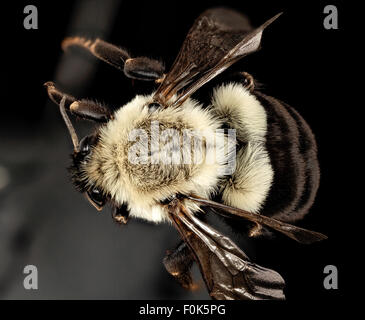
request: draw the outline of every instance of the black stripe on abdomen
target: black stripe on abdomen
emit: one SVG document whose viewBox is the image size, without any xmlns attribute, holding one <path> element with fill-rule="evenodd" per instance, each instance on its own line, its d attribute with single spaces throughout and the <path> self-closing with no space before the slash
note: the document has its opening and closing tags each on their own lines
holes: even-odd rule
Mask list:
<svg viewBox="0 0 365 320">
<path fill-rule="evenodd" d="M 267 112 L 267 128 L 266 147 L 269 154 L 274 172 L 274 181 L 261 213 L 287 222 L 292 222 L 301 219 L 307 212 L 310 207 L 313 203 L 319 184 L 319 169 L 317 157 L 317 151 L 315 139 L 309 127 L 302 117 L 292 108 L 272 97 L 263 94 L 259 92 L 255 92 L 255 94 Z"/>
</svg>

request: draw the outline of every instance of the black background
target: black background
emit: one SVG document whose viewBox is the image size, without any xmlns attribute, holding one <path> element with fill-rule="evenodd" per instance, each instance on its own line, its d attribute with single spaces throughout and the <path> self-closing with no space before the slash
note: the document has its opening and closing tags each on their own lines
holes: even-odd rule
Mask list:
<svg viewBox="0 0 365 320">
<path fill-rule="evenodd" d="M 282 2 L 244 1 L 197 1 L 191 2 L 121 1 L 114 7 L 115 19 L 110 18 L 105 27 L 95 27 L 99 22 L 97 13 L 107 1 L 47 1 L 31 1 L 37 6 L 39 15 L 39 30 L 27 30 L 23 29 L 23 8 L 29 2 L 19 1 L 15 4 L 6 4 L 2 10 L 1 108 L 0 165 L 7 168 L 11 179 L 7 187 L 0 191 L 0 229 L 3 233 L 0 246 L 0 298 L 11 299 L 75 299 L 121 298 L 126 299 L 182 299 L 209 298 L 203 290 L 191 294 L 179 288 L 165 272 L 161 263 L 165 250 L 174 246 L 177 240 L 176 232 L 169 226 L 155 226 L 134 220 L 124 230 L 116 227 L 108 217 L 98 215 L 68 183 L 66 172 L 71 143 L 55 106 L 49 103 L 42 83 L 53 79 L 65 91 L 78 97 L 96 98 L 115 108 L 127 102 L 137 93 L 149 92 L 152 88 L 149 84 L 132 82 L 116 70 L 77 50 L 63 54 L 59 44 L 65 36 L 77 34 L 98 37 L 126 48 L 135 56 L 144 55 L 162 59 L 168 68 L 173 61 L 186 34 L 194 20 L 204 9 L 218 5 L 225 5 L 239 10 L 249 16 L 254 26 L 259 25 L 277 13 L 283 11 L 283 15 L 263 33 L 262 50 L 243 59 L 235 68 L 249 72 L 264 84 L 264 92 L 285 101 L 296 108 L 311 126 L 317 138 L 322 176 L 319 192 L 314 206 L 300 225 L 307 228 L 325 233 L 330 239 L 307 247 L 279 236 L 272 241 L 258 241 L 251 252 L 256 262 L 280 272 L 287 282 L 286 294 L 289 301 L 311 300 L 331 300 L 343 297 L 346 275 L 343 213 L 347 207 L 343 184 L 345 174 L 341 169 L 343 154 L 338 153 L 346 138 L 338 127 L 342 109 L 347 107 L 344 86 L 346 77 L 344 64 L 347 27 L 345 20 L 346 10 L 340 2 L 330 1 L 339 9 L 339 30 L 325 30 L 323 26 L 323 8 L 328 3 L 321 1 Z M 27 263 L 39 266 L 40 287 L 39 291 L 27 292 L 22 288 L 22 269 Z M 323 286 L 323 268 L 330 264 L 337 266 L 339 273 L 339 290 L 325 290 Z M 78 8 L 96 8 L 91 10 L 85 25 L 76 25 Z M 65 71 L 60 70 L 63 59 L 71 59 L 74 64 Z M 82 68 L 91 68 L 87 78 L 83 78 Z M 88 130 L 79 123 L 80 130 Z"/>
</svg>

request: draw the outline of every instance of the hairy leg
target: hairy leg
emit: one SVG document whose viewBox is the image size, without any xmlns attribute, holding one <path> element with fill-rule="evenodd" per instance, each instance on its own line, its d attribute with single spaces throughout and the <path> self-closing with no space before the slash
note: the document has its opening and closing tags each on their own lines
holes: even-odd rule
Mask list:
<svg viewBox="0 0 365 320">
<path fill-rule="evenodd" d="M 84 99 L 78 100 L 71 96 L 62 92 L 56 88 L 54 82 L 47 82 L 43 85 L 46 87 L 50 99 L 58 105 L 60 104 L 62 97 L 66 97 L 65 104 L 65 108 L 72 114 L 82 119 L 87 120 L 104 123 L 113 117 L 109 109 L 106 107 L 93 101 Z"/>
<path fill-rule="evenodd" d="M 166 255 L 164 259 L 163 258 L 163 263 L 167 271 L 179 282 L 181 286 L 187 289 L 193 289 L 197 286 L 193 282 L 190 270 L 194 261 L 195 261 L 193 254 L 190 249 L 183 240 L 176 248 L 172 250 L 168 250 Z"/>
<path fill-rule="evenodd" d="M 146 81 L 153 81 L 160 82 L 164 75 L 164 66 L 160 61 L 144 57 L 140 57 L 132 58 L 127 51 L 114 45 L 99 39 L 91 40 L 81 37 L 69 37 L 64 39 L 61 46 L 66 51 L 69 47 L 76 46 L 81 47 L 87 50 L 96 57 L 103 61 L 124 72 L 127 77 L 134 79 Z"/>
</svg>

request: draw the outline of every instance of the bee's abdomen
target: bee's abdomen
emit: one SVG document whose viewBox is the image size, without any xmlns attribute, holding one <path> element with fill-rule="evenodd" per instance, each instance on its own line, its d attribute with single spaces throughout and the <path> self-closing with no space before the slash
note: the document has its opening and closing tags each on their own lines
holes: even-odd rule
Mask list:
<svg viewBox="0 0 365 320">
<path fill-rule="evenodd" d="M 278 219 L 283 221 L 292 222 L 300 219 L 306 214 L 313 203 L 319 186 L 320 173 L 317 155 L 317 148 L 315 138 L 310 128 L 306 122 L 297 111 L 288 105 L 274 98 L 258 92 L 254 92 L 267 112 L 267 130 L 266 145 L 270 158 L 274 173 L 274 178 L 272 186 L 261 213 Z"/>
</svg>

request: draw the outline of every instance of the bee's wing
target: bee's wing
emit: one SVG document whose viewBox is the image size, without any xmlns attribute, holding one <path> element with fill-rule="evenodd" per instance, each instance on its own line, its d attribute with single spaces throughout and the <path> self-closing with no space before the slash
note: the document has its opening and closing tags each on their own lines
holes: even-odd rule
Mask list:
<svg viewBox="0 0 365 320">
<path fill-rule="evenodd" d="M 247 220 L 268 226 L 284 234 L 294 240 L 301 243 L 308 244 L 319 241 L 327 239 L 327 236 L 318 232 L 312 231 L 289 224 L 283 222 L 266 216 L 250 212 L 215 202 L 211 200 L 188 196 L 187 198 L 192 201 L 198 204 L 215 208 L 221 210 L 230 214 L 234 216 L 238 216 L 247 219 Z M 221 212 L 215 211 L 221 214 Z"/>
<path fill-rule="evenodd" d="M 285 284 L 284 280 L 277 272 L 260 266 L 251 262 L 244 252 L 233 243 L 232 241 L 198 219 L 176 199 L 169 207 L 170 217 L 179 231 L 183 239 L 193 252 L 200 269 L 211 298 L 222 300 L 227 299 L 242 300 L 251 299 L 255 300 L 272 299 L 285 299 L 283 291 Z"/>
<path fill-rule="evenodd" d="M 233 10 L 222 8 L 214 8 L 206 11 L 201 14 L 193 24 L 171 69 L 162 82 L 155 94 L 155 100 L 166 106 L 170 105 L 177 106 L 183 103 L 189 96 L 206 83 L 240 59 L 250 53 L 255 51 L 259 48 L 263 30 L 281 14 L 275 16 L 256 29 L 252 29 L 246 17 Z M 178 97 L 173 101 L 169 101 L 176 93 Z"/>
</svg>

